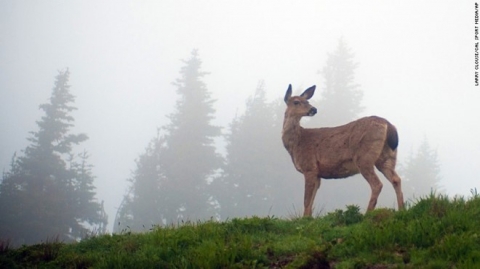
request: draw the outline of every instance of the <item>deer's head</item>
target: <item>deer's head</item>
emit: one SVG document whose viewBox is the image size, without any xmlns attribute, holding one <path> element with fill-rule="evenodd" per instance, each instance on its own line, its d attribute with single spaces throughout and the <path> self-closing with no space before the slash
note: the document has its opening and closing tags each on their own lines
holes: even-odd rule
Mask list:
<svg viewBox="0 0 480 269">
<path fill-rule="evenodd" d="M 300 96 L 292 96 L 292 88 L 291 84 L 290 84 L 285 95 L 284 100 L 287 106 L 285 114 L 286 117 L 295 117 L 300 118 L 304 116 L 314 116 L 317 112 L 316 108 L 309 104 L 308 100 L 312 97 L 315 91 L 316 85 L 312 86 L 304 91 Z"/>
</svg>

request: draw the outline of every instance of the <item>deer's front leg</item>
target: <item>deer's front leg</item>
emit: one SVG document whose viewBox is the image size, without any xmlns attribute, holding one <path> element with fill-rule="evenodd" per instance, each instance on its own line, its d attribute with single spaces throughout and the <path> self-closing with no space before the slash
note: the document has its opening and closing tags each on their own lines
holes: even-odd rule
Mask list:
<svg viewBox="0 0 480 269">
<path fill-rule="evenodd" d="M 317 190 L 320 186 L 320 178 L 318 178 L 316 173 L 311 173 L 306 172 L 308 173 L 304 173 L 305 181 L 304 203 L 304 216 L 312 216 L 312 209 Z"/>
</svg>

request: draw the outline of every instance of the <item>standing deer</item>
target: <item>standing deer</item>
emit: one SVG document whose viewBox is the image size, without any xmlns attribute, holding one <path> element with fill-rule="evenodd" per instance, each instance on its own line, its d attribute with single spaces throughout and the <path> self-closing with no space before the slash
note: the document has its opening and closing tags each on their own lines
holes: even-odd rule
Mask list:
<svg viewBox="0 0 480 269">
<path fill-rule="evenodd" d="M 330 179 L 345 178 L 360 173 L 367 181 L 371 188 L 371 195 L 366 212 L 374 209 L 383 185 L 374 171 L 375 166 L 391 182 L 395 190 L 399 209 L 403 209 L 404 205 L 400 178 L 395 171 L 398 140 L 398 135 L 395 127 L 385 119 L 375 116 L 365 117 L 341 126 L 329 128 L 321 128 L 307 129 L 300 126 L 300 119 L 304 116 L 314 116 L 318 110 L 307 102 L 313 96 L 316 86 L 309 87 L 299 96 L 292 96 L 292 88 L 290 84 L 283 101 L 288 105 L 285 112 L 282 136 L 283 144 L 291 156 L 295 168 L 304 175 L 305 181 L 304 204 L 304 216 L 312 216 L 312 207 L 316 193 L 320 185 L 321 178 Z"/>
</svg>

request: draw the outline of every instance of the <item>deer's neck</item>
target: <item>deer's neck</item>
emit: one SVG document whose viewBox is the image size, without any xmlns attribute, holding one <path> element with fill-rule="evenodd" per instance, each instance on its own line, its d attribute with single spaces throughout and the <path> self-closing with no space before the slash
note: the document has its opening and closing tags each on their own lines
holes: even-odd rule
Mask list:
<svg viewBox="0 0 480 269">
<path fill-rule="evenodd" d="M 282 138 L 284 146 L 291 155 L 293 151 L 293 150 L 298 144 L 300 140 L 301 134 L 303 129 L 300 125 L 300 119 L 285 116 L 283 126 L 282 134 Z"/>
</svg>

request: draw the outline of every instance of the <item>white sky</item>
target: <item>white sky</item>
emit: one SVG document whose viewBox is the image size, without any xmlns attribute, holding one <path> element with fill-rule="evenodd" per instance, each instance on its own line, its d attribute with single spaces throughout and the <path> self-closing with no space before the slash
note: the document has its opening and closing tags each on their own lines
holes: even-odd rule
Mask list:
<svg viewBox="0 0 480 269">
<path fill-rule="evenodd" d="M 0 1 L 0 168 L 7 169 L 12 155 L 28 146 L 28 132 L 38 130 L 35 122 L 42 114 L 37 105 L 47 102 L 58 70 L 70 67 L 72 92 L 76 96 L 75 131 L 87 133 L 91 139 L 81 145 L 91 153 L 90 162 L 95 165 L 94 171 L 99 199 L 103 199 L 112 225 L 116 210 L 128 185 L 126 180 L 135 166 L 134 161 L 155 135 L 157 127 L 168 123 L 166 115 L 172 112 L 176 100 L 175 87 L 171 83 L 178 78 L 183 59 L 188 59 L 193 48 L 198 48 L 204 71 L 211 72 L 204 80 L 216 100 L 216 124 L 227 127 L 237 111 L 242 112 L 246 98 L 254 92 L 259 80 L 264 79 L 270 100 L 283 97 L 289 82 L 296 90 L 316 84 L 322 90 L 323 78 L 317 73 L 325 64 L 327 53 L 333 52 L 342 36 L 355 54 L 355 61 L 359 63 L 356 79 L 364 93 L 365 115 L 375 114 L 386 118 L 396 125 L 400 135 L 400 163 L 418 147 L 424 136 L 438 152 L 444 185 L 448 193 L 468 195 L 471 188 L 480 188 L 480 179 L 475 170 L 480 164 L 480 123 L 480 87 L 474 87 L 474 1 L 192 1 Z"/>
</svg>

